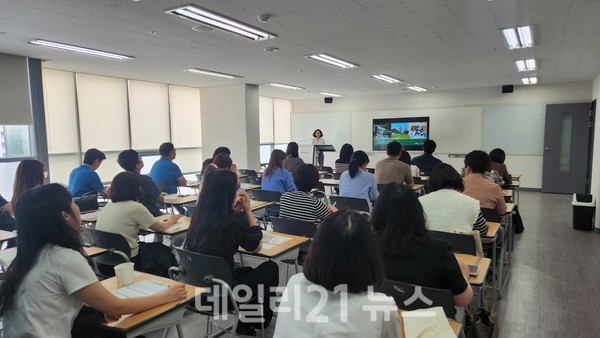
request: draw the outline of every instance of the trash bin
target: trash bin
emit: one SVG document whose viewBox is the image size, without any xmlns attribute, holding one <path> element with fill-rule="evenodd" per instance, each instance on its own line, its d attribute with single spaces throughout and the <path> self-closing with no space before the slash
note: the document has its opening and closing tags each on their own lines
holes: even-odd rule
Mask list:
<svg viewBox="0 0 600 338">
<path fill-rule="evenodd" d="M 594 195 L 577 194 L 573 194 L 572 207 L 573 205 L 573 229 L 579 230 L 583 230 L 592 231 L 594 224 L 595 200 Z"/>
</svg>

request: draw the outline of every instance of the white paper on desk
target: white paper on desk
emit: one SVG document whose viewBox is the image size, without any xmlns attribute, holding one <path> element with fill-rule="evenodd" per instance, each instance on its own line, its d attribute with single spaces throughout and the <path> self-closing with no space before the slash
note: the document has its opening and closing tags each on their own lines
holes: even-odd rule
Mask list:
<svg viewBox="0 0 600 338">
<path fill-rule="evenodd" d="M 263 248 L 265 243 L 275 245 L 280 245 L 285 243 L 290 240 L 292 239 L 288 237 L 271 234 L 263 234 L 262 243 L 263 241 Z"/>
<path fill-rule="evenodd" d="M 178 198 L 178 194 L 176 193 L 174 194 L 172 194 L 164 195 L 164 199 L 174 199 Z"/>
<path fill-rule="evenodd" d="M 262 249 L 267 249 L 265 250 L 271 249 L 277 246 L 276 244 L 272 244 L 266 243 L 263 242 L 262 247 Z"/>
<path fill-rule="evenodd" d="M 411 311 L 406 311 L 402 312 L 402 320 L 404 323 L 404 328 L 405 338 L 455 338 L 456 336 L 449 324 L 442 307 L 435 307 L 431 308 Z"/>
<path fill-rule="evenodd" d="M 142 297 L 152 295 L 160 292 L 168 288 L 170 286 L 164 283 L 149 281 L 141 281 L 131 285 L 118 289 L 112 292 L 118 297 L 123 298 Z"/>
<path fill-rule="evenodd" d="M 97 211 L 86 213 L 81 214 L 81 219 L 84 220 L 98 217 L 101 211 L 99 210 Z"/>
<path fill-rule="evenodd" d="M 187 221 L 179 220 L 171 226 L 170 226 L 168 230 L 171 231 L 176 230 L 181 227 L 186 225 L 189 226 L 189 222 Z"/>
</svg>

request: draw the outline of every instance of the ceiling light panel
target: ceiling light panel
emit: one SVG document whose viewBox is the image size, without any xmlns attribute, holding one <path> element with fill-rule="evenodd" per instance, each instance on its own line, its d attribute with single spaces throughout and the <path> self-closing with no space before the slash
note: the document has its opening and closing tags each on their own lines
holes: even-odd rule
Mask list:
<svg viewBox="0 0 600 338">
<path fill-rule="evenodd" d="M 419 86 L 414 86 L 414 85 L 412 86 L 408 86 L 407 88 L 413 91 L 420 92 L 424 92 L 428 91 L 428 90 L 424 88 Z"/>
<path fill-rule="evenodd" d="M 165 13 L 173 14 L 193 21 L 198 22 L 233 33 L 243 36 L 252 40 L 264 40 L 276 37 L 273 34 L 266 32 L 232 19 L 194 5 L 187 5 L 185 6 L 165 11 Z"/>
<path fill-rule="evenodd" d="M 398 83 L 402 82 L 402 80 L 394 78 L 390 76 L 382 74 L 378 74 L 380 75 L 371 75 L 371 77 L 376 79 L 382 81 L 389 83 Z"/>
<path fill-rule="evenodd" d="M 509 49 L 516 49 L 534 47 L 533 31 L 532 26 L 521 26 L 519 27 L 515 27 L 505 28 L 501 30 L 504 38 L 505 42 Z"/>
<path fill-rule="evenodd" d="M 533 71 L 537 70 L 537 64 L 535 59 L 526 59 L 524 60 L 516 60 L 515 63 L 518 71 L 521 72 Z"/>
<path fill-rule="evenodd" d="M 301 90 L 305 88 L 290 85 L 278 83 L 269 83 L 268 85 L 275 87 L 287 89 L 296 90 Z"/>
<path fill-rule="evenodd" d="M 88 55 L 107 58 L 121 61 L 135 59 L 132 57 L 123 55 L 104 51 L 83 47 L 72 45 L 56 42 L 40 39 L 36 39 L 29 41 L 30 44 L 42 46 L 61 50 L 69 52 L 73 52 Z"/>
<path fill-rule="evenodd" d="M 328 54 L 320 53 L 322 54 L 307 55 L 308 58 L 313 60 L 318 61 L 344 69 L 356 68 L 358 65 L 349 62 L 330 55 Z"/>
<path fill-rule="evenodd" d="M 537 84 L 538 82 L 538 78 L 536 77 L 526 77 L 521 79 L 523 84 L 526 85 Z"/>
<path fill-rule="evenodd" d="M 191 68 L 193 69 L 188 69 L 185 71 L 192 73 L 207 75 L 225 78 L 231 79 L 235 79 L 244 78 L 241 76 L 218 72 L 200 69 L 196 68 Z"/>
<path fill-rule="evenodd" d="M 320 94 L 325 96 L 334 97 L 343 97 L 343 95 L 339 94 L 332 93 L 328 92 L 321 92 Z"/>
</svg>

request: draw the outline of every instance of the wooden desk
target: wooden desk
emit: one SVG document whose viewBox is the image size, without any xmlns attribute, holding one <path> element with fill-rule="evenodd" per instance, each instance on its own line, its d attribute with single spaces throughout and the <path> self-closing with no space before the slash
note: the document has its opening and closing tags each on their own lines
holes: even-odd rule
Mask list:
<svg viewBox="0 0 600 338">
<path fill-rule="evenodd" d="M 491 265 L 491 259 L 483 257 L 481 257 L 478 266 L 478 276 L 469 276 L 469 283 L 472 285 L 477 285 L 477 286 L 485 284 L 485 278 L 489 269 Z M 460 259 L 468 265 L 475 265 L 476 261 L 477 261 L 478 257 L 471 255 L 455 253 L 455 258 Z"/>
<path fill-rule="evenodd" d="M 520 181 L 520 179 L 522 175 L 520 174 L 510 174 L 512 179 L 512 180 L 516 181 Z"/>
<path fill-rule="evenodd" d="M 507 208 L 506 213 L 507 214 L 509 214 L 513 212 L 515 208 L 515 204 L 513 203 L 506 203 Z"/>
<path fill-rule="evenodd" d="M 450 319 L 448 319 L 448 323 L 455 334 L 458 336 L 461 331 L 462 327 L 462 324 L 454 320 Z M 402 320 L 402 313 L 406 310 L 398 309 L 398 315 Z M 402 332 L 404 332 L 404 322 L 405 321 L 401 320 L 402 326 Z"/>
<path fill-rule="evenodd" d="M 414 184 L 413 187 L 413 191 L 417 192 L 418 191 L 424 187 L 424 184 Z"/>
<path fill-rule="evenodd" d="M 286 259 L 290 257 L 296 258 L 298 253 L 296 252 L 299 246 L 309 241 L 310 239 L 306 237 L 298 236 L 276 232 L 263 230 L 263 235 L 274 235 L 287 237 L 292 239 L 282 244 L 277 245 L 271 248 L 267 249 L 263 247 L 260 251 L 255 253 L 247 251 L 240 247 L 238 251 L 241 253 L 264 257 L 271 259 Z M 293 251 L 293 254 L 288 254 Z M 285 258 L 281 257 L 285 256 Z"/>
<path fill-rule="evenodd" d="M 164 195 L 164 202 L 165 204 L 176 205 L 180 205 L 197 201 L 198 195 L 184 195 L 174 194 Z"/>
<path fill-rule="evenodd" d="M 240 188 L 244 190 L 260 189 L 262 186 L 259 184 L 253 184 L 245 183 L 241 183 L 241 184 Z"/>
<path fill-rule="evenodd" d="M 135 337 L 144 333 L 177 325 L 181 322 L 185 310 L 184 305 L 194 299 L 195 295 L 205 291 L 203 288 L 195 287 L 191 285 L 186 285 L 187 297 L 181 300 L 165 304 L 140 313 L 124 316 L 119 320 L 115 322 L 99 325 L 107 329 L 124 333 L 129 337 Z M 170 279 L 135 271 L 134 274 L 134 283 L 145 280 L 156 281 L 173 285 L 180 283 Z M 118 282 L 116 277 L 108 278 L 100 283 L 110 291 L 116 290 L 122 287 Z"/>
<path fill-rule="evenodd" d="M 198 188 L 201 182 L 197 180 L 191 180 L 186 182 L 186 186 L 192 188 Z"/>
<path fill-rule="evenodd" d="M 250 200 L 250 205 L 251 211 L 256 211 L 266 207 L 274 203 L 272 202 L 258 201 L 254 200 Z"/>
<path fill-rule="evenodd" d="M 17 238 L 17 234 L 16 232 L 12 232 L 1 230 L 0 231 L 0 243 L 13 239 Z"/>
<path fill-rule="evenodd" d="M 83 213 L 82 212 L 80 216 L 82 222 L 93 223 L 95 223 L 97 220 L 100 213 L 103 209 L 103 207 L 102 207 L 97 210 L 88 211 Z"/>
<path fill-rule="evenodd" d="M 512 190 L 504 189 L 502 190 L 503 194 L 503 195 L 505 198 L 509 197 L 507 198 L 512 198 L 513 196 L 513 192 Z"/>
<path fill-rule="evenodd" d="M 171 236 L 187 232 L 189 228 L 191 220 L 191 217 L 187 216 L 182 216 L 176 223 L 167 229 L 162 231 L 154 231 L 150 229 L 147 230 L 148 233 L 153 233 Z M 165 222 L 169 219 L 171 215 L 161 215 L 154 218 L 159 222 Z"/>
<path fill-rule="evenodd" d="M 320 179 L 320 182 L 324 184 L 326 186 L 339 186 L 340 179 Z"/>
<path fill-rule="evenodd" d="M 10 265 L 15 258 L 17 253 L 17 248 L 13 247 L 0 251 L 0 265 L 6 267 Z M 95 247 L 84 247 L 84 252 L 90 257 L 94 257 L 105 253 L 109 250 L 103 248 Z"/>
<path fill-rule="evenodd" d="M 484 238 L 494 238 L 496 235 L 501 225 L 501 223 L 495 222 L 488 222 L 490 221 L 486 222 L 488 226 L 488 231 Z"/>
<path fill-rule="evenodd" d="M 420 176 L 420 179 L 423 181 L 428 181 L 429 180 L 429 176 Z"/>
</svg>

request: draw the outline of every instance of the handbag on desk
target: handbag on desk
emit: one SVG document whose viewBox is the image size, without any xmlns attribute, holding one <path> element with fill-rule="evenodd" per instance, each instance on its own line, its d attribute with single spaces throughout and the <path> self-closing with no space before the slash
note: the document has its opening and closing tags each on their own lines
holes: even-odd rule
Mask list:
<svg viewBox="0 0 600 338">
<path fill-rule="evenodd" d="M 85 194 L 83 196 L 74 198 L 74 202 L 79 206 L 80 212 L 84 212 L 93 210 L 97 210 L 99 207 L 96 192 Z"/>
</svg>

